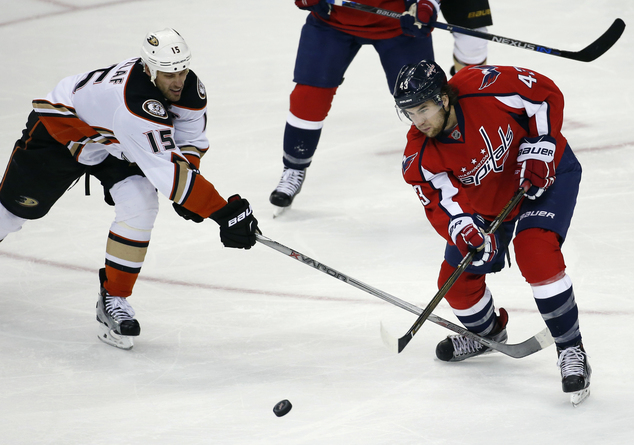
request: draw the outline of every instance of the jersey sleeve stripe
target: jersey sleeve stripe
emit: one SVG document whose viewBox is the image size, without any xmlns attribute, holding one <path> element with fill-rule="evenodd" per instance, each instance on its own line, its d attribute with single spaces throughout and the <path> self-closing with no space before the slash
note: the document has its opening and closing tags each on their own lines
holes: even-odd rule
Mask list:
<svg viewBox="0 0 634 445">
<path fill-rule="evenodd" d="M 529 118 L 534 118 L 535 124 L 539 135 L 550 134 L 549 106 L 547 102 L 533 102 L 526 99 L 519 95 L 511 95 L 509 96 L 496 96 L 496 99 L 503 103 L 506 106 L 517 109 L 524 109 Z"/>
<path fill-rule="evenodd" d="M 446 172 L 434 174 L 422 168 L 424 178 L 431 184 L 434 189 L 438 190 L 439 194 L 439 205 L 447 214 L 452 216 L 465 213 L 461 206 L 455 201 L 453 199 L 459 192 L 458 188 L 454 186 Z"/>
<path fill-rule="evenodd" d="M 174 177 L 173 188 L 170 197 L 171 200 L 180 204 L 185 200 L 191 191 L 193 180 L 191 176 L 193 173 L 190 169 L 187 161 L 179 158 L 174 160 Z"/>
</svg>

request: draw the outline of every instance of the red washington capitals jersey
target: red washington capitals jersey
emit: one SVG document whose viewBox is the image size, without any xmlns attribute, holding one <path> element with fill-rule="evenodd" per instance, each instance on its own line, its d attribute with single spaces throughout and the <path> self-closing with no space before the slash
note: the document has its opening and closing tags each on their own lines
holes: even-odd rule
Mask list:
<svg viewBox="0 0 634 445">
<path fill-rule="evenodd" d="M 402 34 L 399 20 L 381 15 L 366 12 L 346 7 L 332 6 L 332 8 L 329 19 L 325 22 L 339 30 L 355 36 L 371 39 L 386 39 L 395 37 Z M 367 6 L 376 7 L 400 13 L 405 12 L 405 4 L 404 0 L 364 0 L 362 3 Z M 316 18 L 323 21 L 324 19 L 320 17 L 317 13 L 312 13 Z"/>
<path fill-rule="evenodd" d="M 480 213 L 485 219 L 493 220 L 519 188 L 519 167 L 517 159 L 522 138 L 549 135 L 556 139 L 555 165 L 562 157 L 567 142 L 561 133 L 564 103 L 563 95 L 552 80 L 534 71 L 516 67 L 494 66 L 481 66 L 462 69 L 449 82 L 458 92 L 458 103 L 455 107 L 458 124 L 449 134 L 443 134 L 435 138 L 428 138 L 412 125 L 403 159 L 403 175 L 406 182 L 411 184 L 425 208 L 427 217 L 438 233 L 451 243 L 447 229 L 451 218 L 462 213 Z M 506 220 L 513 219 L 517 214 L 517 208 Z"/>
</svg>

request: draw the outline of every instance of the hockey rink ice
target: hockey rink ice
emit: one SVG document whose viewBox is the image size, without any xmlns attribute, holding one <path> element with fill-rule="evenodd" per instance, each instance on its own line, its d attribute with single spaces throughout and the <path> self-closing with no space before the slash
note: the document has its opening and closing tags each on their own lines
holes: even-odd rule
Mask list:
<svg viewBox="0 0 634 445">
<path fill-rule="evenodd" d="M 570 51 L 580 50 L 600 36 L 618 16 L 629 25 L 618 43 L 595 62 L 583 63 L 490 42 L 488 63 L 527 67 L 553 78 L 566 97 L 564 133 L 585 170 L 576 211 L 563 251 L 576 294 L 584 343 L 593 371 L 590 398 L 574 409 L 562 390 L 554 345 L 522 360 L 495 353 L 460 363 L 443 363 L 435 358 L 435 345 L 451 332 L 427 321 L 401 354 L 393 354 L 382 344 L 380 323 L 394 335 L 404 335 L 416 316 L 259 244 L 247 252 L 222 248 L 214 221 L 196 224 L 180 219 L 164 196 L 145 264 L 131 300 L 142 329 L 131 351 L 120 350 L 98 341 L 95 308 L 107 233 L 114 214 L 93 177 L 90 197 L 84 194 L 83 180 L 68 192 L 44 219 L 32 221 L 0 243 L 0 444 L 158 444 L 287 445 L 500 444 L 630 444 L 634 433 L 634 283 L 632 265 L 634 250 L 634 135 L 633 129 L 634 3 L 622 0 L 537 0 L 526 2 L 490 0 L 494 23 L 491 33 Z M 225 197 L 238 193 L 250 200 L 264 235 L 363 282 L 423 308 L 434 295 L 445 243 L 429 224 L 417 197 L 401 177 L 401 160 L 407 129 L 397 118 L 378 58 L 372 47 L 363 47 L 338 91 L 302 191 L 289 212 L 274 220 L 268 198 L 282 172 L 282 141 L 299 33 L 306 15 L 290 1 L 150 0 L 0 0 L 0 105 L 0 168 L 4 171 L 14 143 L 20 136 L 34 97 L 44 97 L 64 76 L 104 67 L 138 54 L 145 33 L 170 26 L 181 32 L 193 51 L 192 69 L 201 77 L 208 91 L 210 149 L 200 169 Z M 515 264 L 487 280 L 497 306 L 509 310 L 509 343 L 519 343 L 545 328 L 529 289 Z M 452 35 L 438 28 L 433 34 L 437 62 L 447 71 L 451 65 Z M 272 407 L 285 398 L 294 406 L 287 416 L 276 418 Z M 448 305 L 442 301 L 435 314 L 457 323 Z"/>
</svg>

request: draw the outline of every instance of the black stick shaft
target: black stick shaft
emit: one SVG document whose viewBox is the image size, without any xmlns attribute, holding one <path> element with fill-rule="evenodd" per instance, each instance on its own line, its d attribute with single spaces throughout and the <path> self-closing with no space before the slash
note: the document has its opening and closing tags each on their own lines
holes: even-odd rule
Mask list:
<svg viewBox="0 0 634 445">
<path fill-rule="evenodd" d="M 626 27 L 623 19 L 617 18 L 604 34 L 585 48 L 576 52 L 557 49 L 543 45 L 523 41 L 487 33 L 441 22 L 434 22 L 432 27 L 466 35 L 541 53 L 584 62 L 590 62 L 596 59 L 609 50 L 618 40 Z M 352 1 L 342 0 L 327 0 L 329 4 L 355 9 L 396 19 L 400 19 L 402 14 L 397 12 L 376 7 L 366 5 Z"/>
<path fill-rule="evenodd" d="M 258 234 L 256 238 L 258 242 L 271 248 L 302 263 L 310 266 L 332 277 L 348 284 L 416 315 L 422 314 L 422 309 L 372 286 L 357 280 L 290 248 L 262 235 Z M 547 328 L 522 343 L 513 345 L 496 342 L 492 340 L 483 338 L 471 332 L 432 313 L 428 318 L 431 322 L 448 329 L 458 334 L 466 336 L 506 355 L 515 358 L 522 358 L 532 354 L 552 344 L 553 340 L 549 333 Z M 393 343 L 398 343 L 395 338 Z"/>
</svg>

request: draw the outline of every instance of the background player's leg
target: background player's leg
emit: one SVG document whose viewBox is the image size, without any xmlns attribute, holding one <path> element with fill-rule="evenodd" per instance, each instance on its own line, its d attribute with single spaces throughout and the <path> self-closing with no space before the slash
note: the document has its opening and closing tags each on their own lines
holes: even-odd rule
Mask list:
<svg viewBox="0 0 634 445">
<path fill-rule="evenodd" d="M 300 190 L 304 181 L 306 169 L 310 166 L 319 141 L 324 121 L 330 109 L 336 91 L 343 80 L 344 73 L 358 52 L 361 46 L 356 37 L 337 30 L 331 26 L 309 15 L 301 32 L 294 72 L 294 82 L 297 84 L 290 97 L 290 108 L 285 128 L 283 143 L 283 155 L 284 171 L 276 189 L 270 194 L 270 202 L 276 206 L 275 215 L 280 213 L 291 204 L 295 196 Z"/>
</svg>

